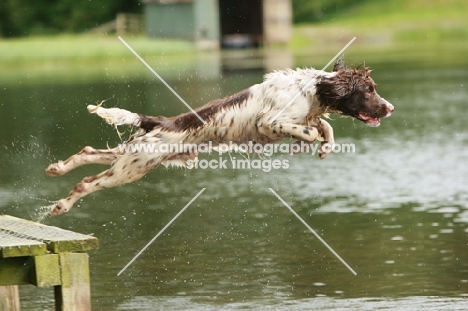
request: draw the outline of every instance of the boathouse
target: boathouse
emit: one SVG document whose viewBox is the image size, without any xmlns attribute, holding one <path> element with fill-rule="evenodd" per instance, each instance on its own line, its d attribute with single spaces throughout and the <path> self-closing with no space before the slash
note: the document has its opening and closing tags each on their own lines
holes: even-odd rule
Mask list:
<svg viewBox="0 0 468 311">
<path fill-rule="evenodd" d="M 143 0 L 145 7 L 146 33 L 149 37 L 166 38 L 178 38 L 192 41 L 201 47 L 215 47 L 232 48 L 255 47 L 264 45 L 285 44 L 290 40 L 292 23 L 292 7 L 291 0 Z"/>
</svg>

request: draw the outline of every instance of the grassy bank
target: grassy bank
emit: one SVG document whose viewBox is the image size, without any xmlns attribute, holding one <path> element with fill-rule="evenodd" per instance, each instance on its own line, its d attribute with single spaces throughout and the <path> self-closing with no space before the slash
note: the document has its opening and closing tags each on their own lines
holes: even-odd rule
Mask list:
<svg viewBox="0 0 468 311">
<path fill-rule="evenodd" d="M 296 25 L 293 30 L 293 37 L 288 47 L 295 58 L 298 66 L 310 65 L 310 57 L 316 58 L 315 63 L 324 63 L 352 38 L 358 38 L 346 52 L 346 56 L 357 61 L 380 62 L 404 65 L 409 64 L 423 66 L 428 63 L 437 63 L 442 66 L 450 66 L 467 63 L 465 55 L 468 51 L 468 20 L 465 16 L 468 6 L 465 0 L 409 0 L 375 1 L 367 0 L 351 6 L 328 17 L 326 21 L 316 24 Z M 28 79 L 32 80 L 44 77 L 62 81 L 67 80 L 74 81 L 94 79 L 109 76 L 127 78 L 146 72 L 133 54 L 114 36 L 81 35 L 77 36 L 64 35 L 60 36 L 0 40 L 0 67 L 2 71 L 0 82 L 8 81 L 14 83 L 19 79 Z M 161 70 L 174 71 L 191 70 L 196 59 L 219 57 L 216 52 L 198 51 L 190 42 L 149 39 L 142 37 L 123 37 L 139 54 Z"/>
<path fill-rule="evenodd" d="M 290 47 L 296 54 L 330 52 L 341 47 L 353 37 L 358 38 L 346 55 L 366 55 L 366 60 L 378 61 L 397 62 L 403 59 L 407 62 L 415 63 L 434 62 L 438 61 L 442 65 L 466 63 L 464 55 L 468 52 L 468 20 L 466 16 L 468 4 L 465 0 L 409 0 L 375 1 L 367 0 L 359 3 L 331 16 L 324 23 L 296 25 Z"/>
<path fill-rule="evenodd" d="M 0 55 L 0 64 L 8 66 L 12 68 L 35 62 L 53 62 L 90 60 L 99 61 L 111 58 L 119 58 L 128 56 L 129 50 L 118 40 L 117 36 L 79 35 L 74 36 L 70 35 L 64 35 L 62 36 L 38 37 L 14 39 L 0 41 L 0 48 L 2 52 Z M 124 38 L 130 45 L 142 55 L 164 54 L 179 55 L 190 54 L 195 51 L 193 45 L 188 42 L 172 40 L 150 40 L 143 36 L 134 38 Z"/>
<path fill-rule="evenodd" d="M 13 81 L 26 75 L 28 79 L 33 80 L 37 77 L 44 76 L 52 79 L 56 74 L 57 80 L 68 79 L 88 79 L 92 77 L 98 78 L 105 76 L 124 74 L 131 76 L 141 69 L 141 63 L 123 43 L 115 36 L 83 35 L 60 35 L 62 36 L 39 37 L 4 40 L 0 41 L 0 68 L 5 75 L 0 79 Z M 176 65 L 182 68 L 192 61 L 194 57 L 200 54 L 191 43 L 177 40 L 155 40 L 142 37 L 124 38 L 127 43 L 144 58 L 160 58 L 156 61 L 163 66 L 168 66 L 172 68 Z"/>
</svg>

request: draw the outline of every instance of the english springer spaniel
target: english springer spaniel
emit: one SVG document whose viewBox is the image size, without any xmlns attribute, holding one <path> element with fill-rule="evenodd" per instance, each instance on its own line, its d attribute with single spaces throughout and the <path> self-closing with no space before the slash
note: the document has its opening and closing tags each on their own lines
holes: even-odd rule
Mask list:
<svg viewBox="0 0 468 311">
<path fill-rule="evenodd" d="M 113 125 L 130 125 L 140 128 L 127 140 L 126 145 L 143 144 L 157 146 L 163 144 L 199 144 L 211 142 L 215 145 L 223 143 L 239 143 L 253 142 L 260 144 L 276 143 L 285 137 L 311 143 L 318 140 L 325 144 L 334 144 L 333 130 L 329 123 L 321 118 L 329 113 L 336 113 L 363 121 L 367 125 L 375 127 L 380 125 L 380 118 L 389 117 L 394 110 L 394 106 L 376 93 L 376 85 L 370 76 L 371 70 L 367 67 L 360 69 L 346 67 L 342 58 L 336 62 L 332 72 L 310 69 L 285 70 L 272 72 L 266 75 L 263 82 L 252 86 L 233 95 L 212 101 L 195 110 L 196 114 L 191 112 L 172 117 L 148 116 L 116 108 L 107 109 L 100 106 L 88 106 L 89 112 L 97 114 Z M 51 176 L 62 175 L 84 164 L 99 164 L 110 165 L 110 168 L 94 176 L 86 177 L 74 187 L 67 197 L 56 202 L 50 208 L 51 215 L 58 215 L 69 211 L 74 203 L 88 194 L 103 189 L 133 182 L 141 178 L 148 172 L 161 164 L 165 165 L 186 166 L 187 161 L 197 160 L 197 151 L 132 152 L 118 148 L 98 150 L 88 146 L 66 160 L 51 164 L 45 171 Z M 320 158 L 324 158 L 330 152 L 330 148 L 319 153 Z"/>
</svg>

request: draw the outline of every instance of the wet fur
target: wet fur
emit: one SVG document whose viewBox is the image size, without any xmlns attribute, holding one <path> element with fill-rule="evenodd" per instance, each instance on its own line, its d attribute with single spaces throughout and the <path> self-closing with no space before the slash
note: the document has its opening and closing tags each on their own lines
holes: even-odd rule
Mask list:
<svg viewBox="0 0 468 311">
<path fill-rule="evenodd" d="M 382 117 L 389 116 L 393 111 L 393 106 L 377 94 L 368 67 L 359 70 L 346 67 L 341 59 L 335 65 L 333 72 L 328 72 L 312 69 L 304 69 L 277 71 L 266 75 L 263 83 L 252 86 L 233 95 L 212 101 L 197 109 L 197 113 L 206 123 L 202 122 L 196 115 L 191 112 L 172 117 L 142 115 L 115 108 L 107 109 L 91 105 L 90 112 L 97 113 L 114 125 L 130 125 L 140 127 L 137 131 L 125 144 L 199 144 L 209 142 L 216 143 L 244 143 L 253 142 L 262 144 L 275 143 L 287 137 L 311 143 L 317 140 L 334 145 L 333 130 L 329 123 L 321 118 L 324 114 L 337 113 L 359 119 L 371 126 L 378 126 Z M 74 203 L 86 195 L 99 190 L 120 185 L 138 180 L 151 170 L 160 165 L 186 166 L 188 160 L 195 161 L 198 155 L 194 152 L 179 153 L 169 152 L 165 153 L 123 152 L 120 148 L 98 150 L 88 146 L 66 160 L 51 164 L 46 171 L 51 176 L 62 175 L 77 167 L 86 164 L 99 164 L 110 165 L 110 168 L 97 175 L 85 178 L 73 188 L 69 195 L 51 206 L 51 215 L 57 215 L 69 211 Z M 286 106 L 297 93 L 301 93 L 293 103 Z M 323 159 L 329 153 L 321 151 L 318 155 Z"/>
</svg>

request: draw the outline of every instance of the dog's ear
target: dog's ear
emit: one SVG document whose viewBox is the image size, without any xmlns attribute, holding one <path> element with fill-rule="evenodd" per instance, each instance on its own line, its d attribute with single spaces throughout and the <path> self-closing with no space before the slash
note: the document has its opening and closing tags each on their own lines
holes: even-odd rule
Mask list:
<svg viewBox="0 0 468 311">
<path fill-rule="evenodd" d="M 337 71 L 346 69 L 346 67 L 344 63 L 344 55 L 341 55 L 336 62 L 333 68 L 333 71 Z"/>
</svg>

